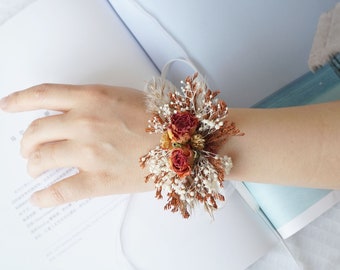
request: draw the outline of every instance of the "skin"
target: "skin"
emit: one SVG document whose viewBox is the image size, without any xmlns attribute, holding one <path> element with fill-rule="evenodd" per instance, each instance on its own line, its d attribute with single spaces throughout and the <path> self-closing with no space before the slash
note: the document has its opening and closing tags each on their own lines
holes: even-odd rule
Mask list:
<svg viewBox="0 0 340 270">
<path fill-rule="evenodd" d="M 286 185 L 320 188 L 340 189 L 340 101 L 320 104 L 276 109 L 230 109 L 230 117 L 245 134 L 245 136 L 231 138 L 222 151 L 229 154 L 233 159 L 235 165 L 229 176 L 230 179 Z"/>
<path fill-rule="evenodd" d="M 160 135 L 149 135 L 144 131 L 150 116 L 145 111 L 144 99 L 141 91 L 128 88 L 99 85 L 88 85 L 82 86 L 68 85 L 42 84 L 22 91 L 16 92 L 2 99 L 0 103 L 1 109 L 8 112 L 19 112 L 38 109 L 48 109 L 63 112 L 60 114 L 39 119 L 31 123 L 23 137 L 21 145 L 21 153 L 27 160 L 28 173 L 34 178 L 49 169 L 65 167 L 75 167 L 79 169 L 78 173 L 32 195 L 32 203 L 41 207 L 49 207 L 85 198 L 112 194 L 148 191 L 154 189 L 153 183 L 145 184 L 143 180 L 148 171 L 139 167 L 139 158 L 159 143 Z M 226 154 L 232 157 L 234 166 L 228 179 L 311 187 L 340 189 L 340 153 L 340 101 L 323 104 L 279 109 L 229 109 L 229 117 L 247 135 L 240 137 L 233 137 L 221 148 L 221 154 Z"/>
</svg>

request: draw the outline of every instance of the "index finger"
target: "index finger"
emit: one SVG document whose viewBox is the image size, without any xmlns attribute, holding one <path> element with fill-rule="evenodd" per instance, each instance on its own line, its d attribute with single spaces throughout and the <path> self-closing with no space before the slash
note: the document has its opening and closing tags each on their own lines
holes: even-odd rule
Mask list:
<svg viewBox="0 0 340 270">
<path fill-rule="evenodd" d="M 61 84 L 40 84 L 21 91 L 15 92 L 6 97 L 1 100 L 0 105 L 1 109 L 5 111 L 12 112 L 17 112 L 33 110 L 41 109 L 45 109 L 59 111 L 67 111 L 74 107 L 75 104 L 78 99 L 77 91 L 80 86 Z"/>
</svg>

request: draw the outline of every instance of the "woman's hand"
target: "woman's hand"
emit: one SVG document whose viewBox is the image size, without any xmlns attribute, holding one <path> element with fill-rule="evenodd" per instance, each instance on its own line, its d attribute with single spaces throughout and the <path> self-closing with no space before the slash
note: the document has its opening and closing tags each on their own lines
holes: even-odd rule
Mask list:
<svg viewBox="0 0 340 270">
<path fill-rule="evenodd" d="M 75 167 L 79 169 L 79 173 L 54 184 L 46 189 L 36 192 L 32 197 L 32 202 L 41 207 L 49 207 L 85 198 L 120 193 L 126 193 L 150 190 L 153 186 L 144 183 L 144 173 L 139 166 L 139 157 L 143 155 L 157 144 L 158 136 L 147 135 L 144 130 L 149 116 L 145 111 L 144 100 L 142 92 L 127 88 L 98 85 L 77 86 L 69 85 L 42 84 L 13 94 L 3 99 L 1 107 L 4 111 L 15 112 L 39 109 L 48 109 L 62 112 L 61 114 L 45 117 L 33 121 L 24 134 L 21 145 L 21 153 L 28 161 L 28 172 L 33 177 L 37 177 L 45 171 L 50 169 L 66 167 Z"/>
</svg>

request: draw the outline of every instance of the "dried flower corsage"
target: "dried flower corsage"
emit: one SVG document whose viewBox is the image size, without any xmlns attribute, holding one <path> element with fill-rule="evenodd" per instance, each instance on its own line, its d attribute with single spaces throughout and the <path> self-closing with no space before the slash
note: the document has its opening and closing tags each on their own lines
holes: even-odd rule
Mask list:
<svg viewBox="0 0 340 270">
<path fill-rule="evenodd" d="M 165 193 L 168 197 L 168 201 L 164 208 L 173 212 L 179 211 L 184 218 L 188 218 L 194 207 L 197 203 L 202 203 L 210 215 L 218 208 L 217 200 L 224 201 L 223 190 L 223 183 L 225 174 L 229 174 L 232 164 L 231 158 L 227 156 L 221 156 L 217 153 L 229 136 L 243 135 L 233 122 L 227 121 L 228 108 L 225 102 L 217 98 L 219 91 L 211 91 L 196 73 L 191 77 L 187 77 L 181 88 L 181 93 L 169 82 L 161 78 L 156 78 L 148 83 L 146 87 L 146 103 L 148 111 L 153 114 L 146 131 L 150 133 L 157 133 L 161 134 L 160 144 L 140 159 L 141 168 L 148 166 L 150 174 L 146 175 L 145 182 L 154 181 L 156 190 L 156 198 L 161 199 Z"/>
</svg>

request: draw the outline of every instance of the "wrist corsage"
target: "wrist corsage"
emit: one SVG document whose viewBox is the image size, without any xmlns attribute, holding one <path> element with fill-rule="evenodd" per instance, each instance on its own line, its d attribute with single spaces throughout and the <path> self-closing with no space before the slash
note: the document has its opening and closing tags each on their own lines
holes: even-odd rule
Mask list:
<svg viewBox="0 0 340 270">
<path fill-rule="evenodd" d="M 180 212 L 184 218 L 188 218 L 196 204 L 202 203 L 210 215 L 218 208 L 217 201 L 224 201 L 223 190 L 224 175 L 229 174 L 232 167 L 231 157 L 218 155 L 218 151 L 227 140 L 229 136 L 243 135 L 233 122 L 227 120 L 228 108 L 225 102 L 217 98 L 219 91 L 211 91 L 196 73 L 182 82 L 181 92 L 169 82 L 161 78 L 157 78 L 149 82 L 146 87 L 146 109 L 154 115 L 149 121 L 146 131 L 150 133 L 157 133 L 161 135 L 160 144 L 140 159 L 141 168 L 148 167 L 150 173 L 146 176 L 145 181 L 154 181 L 156 190 L 156 198 L 161 199 L 165 193 L 169 199 L 163 209 Z"/>
</svg>

